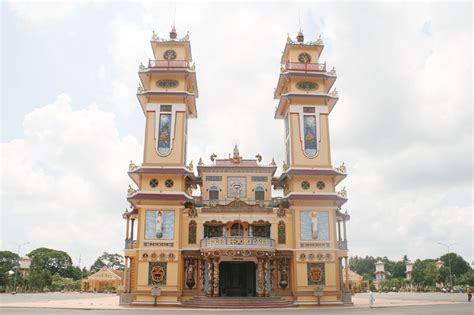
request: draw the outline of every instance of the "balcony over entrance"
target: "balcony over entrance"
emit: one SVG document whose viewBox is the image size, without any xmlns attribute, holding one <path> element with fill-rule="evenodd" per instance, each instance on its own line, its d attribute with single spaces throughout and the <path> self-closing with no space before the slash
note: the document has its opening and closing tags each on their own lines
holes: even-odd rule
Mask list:
<svg viewBox="0 0 474 315">
<path fill-rule="evenodd" d="M 275 250 L 275 240 L 268 238 L 264 237 L 244 236 L 223 236 L 219 237 L 215 237 L 205 238 L 201 240 L 201 249 L 204 250 L 241 250 L 245 249 L 252 250 L 263 250 L 268 251 Z"/>
</svg>

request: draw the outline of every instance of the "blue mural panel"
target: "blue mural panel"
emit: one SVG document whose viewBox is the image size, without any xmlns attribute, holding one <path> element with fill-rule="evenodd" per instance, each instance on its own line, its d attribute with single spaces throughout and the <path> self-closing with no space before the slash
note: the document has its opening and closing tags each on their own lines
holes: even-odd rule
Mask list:
<svg viewBox="0 0 474 315">
<path fill-rule="evenodd" d="M 157 238 L 156 233 L 156 225 L 157 211 L 148 210 L 146 211 L 145 234 L 145 238 L 153 240 L 155 239 L 165 239 L 167 240 L 174 239 L 174 211 L 161 211 L 163 217 L 162 230 L 162 238 Z"/>
<path fill-rule="evenodd" d="M 305 115 L 304 118 L 304 150 L 306 155 L 312 157 L 316 156 L 317 150 L 317 144 L 316 117 L 312 115 L 311 116 Z"/>
<path fill-rule="evenodd" d="M 329 215 L 327 211 L 317 212 L 318 228 L 318 234 L 317 238 L 313 238 L 312 233 L 312 220 L 311 215 L 312 211 L 301 211 L 300 214 L 300 234 L 301 240 L 314 240 L 329 241 Z"/>
<path fill-rule="evenodd" d="M 162 155 L 166 155 L 170 152 L 171 144 L 171 119 L 172 115 L 170 114 L 160 114 L 159 121 L 158 143 L 157 144 L 158 153 Z"/>
</svg>

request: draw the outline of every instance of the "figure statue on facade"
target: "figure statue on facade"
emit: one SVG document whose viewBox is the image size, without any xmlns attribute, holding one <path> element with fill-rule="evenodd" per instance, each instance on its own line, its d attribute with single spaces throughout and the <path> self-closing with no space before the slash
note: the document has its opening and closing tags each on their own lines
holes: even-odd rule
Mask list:
<svg viewBox="0 0 474 315">
<path fill-rule="evenodd" d="M 186 284 L 190 290 L 191 289 L 195 286 L 194 271 L 195 267 L 193 262 L 191 261 L 193 260 L 189 260 L 187 265 L 186 272 Z"/>
<path fill-rule="evenodd" d="M 156 236 L 157 238 L 161 238 L 163 235 L 163 219 L 162 212 L 160 211 L 158 211 L 156 215 Z"/>
<path fill-rule="evenodd" d="M 317 239 L 318 237 L 318 219 L 317 214 L 316 212 L 312 212 L 311 215 L 311 219 L 312 237 L 313 239 Z"/>
<path fill-rule="evenodd" d="M 280 265 L 280 280 L 279 284 L 281 288 L 285 289 L 288 285 L 288 263 L 286 259 L 282 259 Z"/>
</svg>

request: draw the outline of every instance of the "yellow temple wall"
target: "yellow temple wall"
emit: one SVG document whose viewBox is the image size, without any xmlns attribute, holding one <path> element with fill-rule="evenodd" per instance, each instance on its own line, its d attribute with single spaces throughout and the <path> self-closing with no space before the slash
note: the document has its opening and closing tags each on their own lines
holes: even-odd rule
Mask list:
<svg viewBox="0 0 474 315">
<path fill-rule="evenodd" d="M 289 52 L 289 61 L 292 62 L 299 62 L 298 58 L 299 54 L 304 52 L 309 54 L 311 57 L 311 63 L 317 63 L 319 62 L 319 58 L 317 50 L 313 47 L 308 46 L 304 46 L 300 47 L 294 46 Z"/>
<path fill-rule="evenodd" d="M 164 52 L 171 49 L 175 51 L 177 55 L 175 59 L 176 60 L 186 60 L 187 58 L 184 46 L 176 45 L 168 45 L 164 46 L 154 47 L 153 51 L 154 55 L 157 60 L 165 60 L 163 56 Z"/>
<path fill-rule="evenodd" d="M 165 74 L 153 74 L 148 82 L 149 82 L 148 86 L 144 86 L 145 91 L 146 90 L 157 91 L 186 91 L 187 87 L 185 78 L 181 75 Z M 169 80 L 175 80 L 178 82 L 178 86 L 174 88 L 162 88 L 157 86 L 157 81 L 162 80 L 164 79 Z M 160 102 L 164 101 L 162 100 L 164 99 L 160 98 Z"/>
<path fill-rule="evenodd" d="M 255 191 L 252 191 L 258 186 L 263 186 L 265 190 L 265 200 L 271 200 L 271 184 L 272 174 L 271 172 L 265 173 L 251 173 L 253 174 L 245 173 L 234 173 L 220 172 L 222 173 L 207 172 L 203 171 L 202 174 L 203 179 L 202 192 L 201 190 L 203 200 L 209 199 L 209 193 L 208 189 L 212 186 L 217 186 L 220 188 L 219 195 L 219 199 L 223 200 L 228 199 L 234 200 L 234 197 L 227 197 L 228 185 L 228 177 L 246 177 L 246 195 L 241 197 L 243 199 L 255 200 Z M 268 177 L 268 181 L 264 182 L 252 182 L 252 176 L 264 176 Z M 206 176 L 222 176 L 222 181 L 205 181 Z"/>
<path fill-rule="evenodd" d="M 315 93 L 324 93 L 325 91 L 325 81 L 321 78 L 307 79 L 309 78 L 290 78 L 289 81 L 289 90 L 293 92 L 304 93 L 308 94 Z M 297 88 L 297 86 L 296 86 L 298 82 L 313 82 L 318 84 L 318 88 L 314 90 L 305 91 Z M 314 105 L 314 100 L 312 100 L 312 101 Z"/>
</svg>

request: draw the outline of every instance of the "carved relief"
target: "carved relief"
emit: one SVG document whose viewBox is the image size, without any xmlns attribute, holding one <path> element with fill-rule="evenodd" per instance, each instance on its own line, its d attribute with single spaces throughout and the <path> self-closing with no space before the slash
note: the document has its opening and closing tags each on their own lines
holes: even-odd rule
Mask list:
<svg viewBox="0 0 474 315">
<path fill-rule="evenodd" d="M 196 244 L 197 240 L 196 232 L 197 228 L 197 226 L 196 221 L 192 220 L 189 222 L 188 233 L 188 243 L 191 244 Z"/>
</svg>

